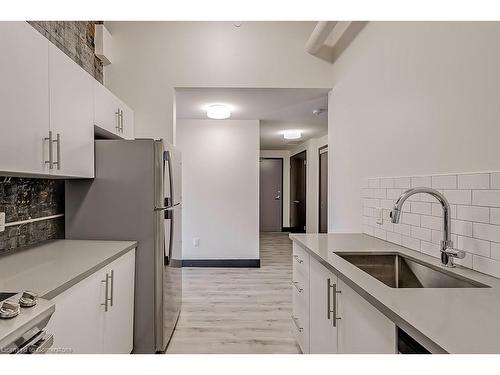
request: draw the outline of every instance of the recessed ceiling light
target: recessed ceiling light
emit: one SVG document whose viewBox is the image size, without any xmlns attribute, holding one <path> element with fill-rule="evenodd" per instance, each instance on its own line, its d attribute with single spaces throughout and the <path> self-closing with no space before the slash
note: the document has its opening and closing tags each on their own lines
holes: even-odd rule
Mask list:
<svg viewBox="0 0 500 375">
<path fill-rule="evenodd" d="M 207 107 L 207 117 L 208 117 L 212 119 L 226 119 L 230 117 L 231 113 L 230 109 L 227 105 L 223 104 L 212 104 Z"/>
<path fill-rule="evenodd" d="M 284 139 L 297 139 L 301 138 L 302 131 L 300 130 L 285 130 L 283 133 Z"/>
</svg>

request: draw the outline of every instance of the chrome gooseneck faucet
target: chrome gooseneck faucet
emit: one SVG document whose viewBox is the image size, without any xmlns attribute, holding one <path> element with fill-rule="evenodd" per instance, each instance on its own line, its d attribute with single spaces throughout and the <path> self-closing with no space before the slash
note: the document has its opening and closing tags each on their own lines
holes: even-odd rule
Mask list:
<svg viewBox="0 0 500 375">
<path fill-rule="evenodd" d="M 401 211 L 403 203 L 412 195 L 420 193 L 426 193 L 431 195 L 437 199 L 443 208 L 443 217 L 444 221 L 443 226 L 443 239 L 441 242 L 441 261 L 444 266 L 449 267 L 455 267 L 454 258 L 458 258 L 461 259 L 465 257 L 465 252 L 460 250 L 453 249 L 453 242 L 451 239 L 451 228 L 450 207 L 449 203 L 443 194 L 434 189 L 425 187 L 419 187 L 410 189 L 403 192 L 397 200 L 393 209 L 390 213 L 391 223 L 398 223 L 400 219 Z"/>
</svg>

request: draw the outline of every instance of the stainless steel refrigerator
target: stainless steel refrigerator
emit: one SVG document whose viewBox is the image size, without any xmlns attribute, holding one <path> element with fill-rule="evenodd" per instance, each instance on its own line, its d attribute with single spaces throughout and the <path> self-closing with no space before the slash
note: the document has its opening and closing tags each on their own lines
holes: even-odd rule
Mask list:
<svg viewBox="0 0 500 375">
<path fill-rule="evenodd" d="M 160 140 L 141 139 L 137 140 L 95 140 L 95 149 L 96 177 L 92 180 L 66 180 L 66 238 L 73 239 L 134 240 L 138 241 L 136 256 L 134 330 L 134 353 L 152 353 L 165 351 L 174 329 L 180 312 L 182 288 L 181 247 L 181 161 L 180 152 L 173 146 L 164 143 Z"/>
</svg>

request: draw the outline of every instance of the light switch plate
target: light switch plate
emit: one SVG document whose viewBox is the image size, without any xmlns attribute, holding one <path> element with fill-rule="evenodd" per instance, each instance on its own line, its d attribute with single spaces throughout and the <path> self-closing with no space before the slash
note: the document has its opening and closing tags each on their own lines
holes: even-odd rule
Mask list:
<svg viewBox="0 0 500 375">
<path fill-rule="evenodd" d="M 0 232 L 3 232 L 5 229 L 5 214 L 6 213 L 2 212 L 0 214 Z"/>
<path fill-rule="evenodd" d="M 193 238 L 193 246 L 195 247 L 199 247 L 200 239 L 198 238 Z"/>
<path fill-rule="evenodd" d="M 375 213 L 376 223 L 379 225 L 383 225 L 383 209 L 379 207 L 375 208 Z"/>
</svg>

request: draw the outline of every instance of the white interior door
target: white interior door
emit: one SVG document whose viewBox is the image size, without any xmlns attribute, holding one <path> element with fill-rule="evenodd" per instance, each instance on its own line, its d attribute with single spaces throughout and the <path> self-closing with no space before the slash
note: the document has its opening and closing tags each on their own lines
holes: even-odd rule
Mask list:
<svg viewBox="0 0 500 375">
<path fill-rule="evenodd" d="M 51 44 L 49 50 L 50 128 L 56 142 L 53 146 L 54 164 L 53 173 L 58 175 L 94 178 L 94 140 L 93 117 L 93 92 L 92 83 L 94 79 L 55 46 Z"/>
<path fill-rule="evenodd" d="M 26 22 L 0 22 L 0 43 L 2 47 L 2 52 L 0 58 L 0 112 L 2 117 L 0 124 L 0 171 L 7 172 L 47 174 L 49 169 L 45 161 L 48 157 L 47 152 L 47 144 L 43 138 L 48 137 L 49 125 L 48 58 L 49 41 Z"/>
</svg>

